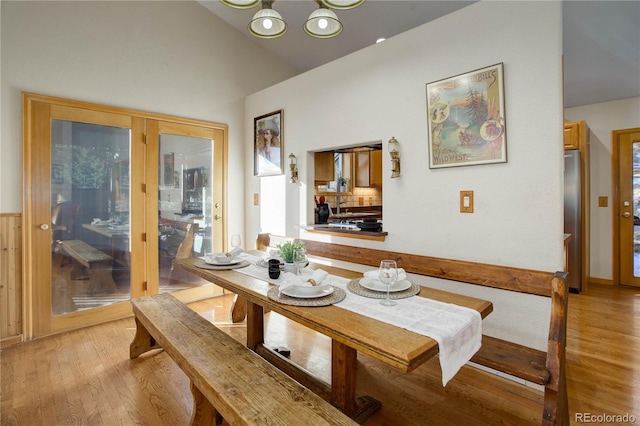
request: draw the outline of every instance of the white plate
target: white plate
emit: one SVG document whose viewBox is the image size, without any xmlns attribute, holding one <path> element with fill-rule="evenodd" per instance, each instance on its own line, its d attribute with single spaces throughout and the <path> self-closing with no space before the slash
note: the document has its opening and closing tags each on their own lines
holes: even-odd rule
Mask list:
<svg viewBox="0 0 640 426">
<path fill-rule="evenodd" d="M 219 262 L 214 258 L 207 259 L 206 258 L 205 263 L 213 265 L 220 266 L 234 265 L 239 263 L 243 261 L 242 259 L 236 257 L 232 259 L 227 262 Z"/>
<path fill-rule="evenodd" d="M 326 296 L 332 294 L 334 290 L 333 286 L 324 285 L 326 286 L 309 287 L 292 285 L 283 289 L 281 292 L 288 296 L 298 298 L 317 298 Z"/>
<path fill-rule="evenodd" d="M 371 279 L 367 277 L 363 277 L 359 282 L 362 287 L 375 291 L 383 292 L 387 292 L 387 286 L 380 281 Z M 397 292 L 409 289 L 411 287 L 411 283 L 407 280 L 400 280 L 393 284 L 389 289 L 390 292 Z"/>
</svg>

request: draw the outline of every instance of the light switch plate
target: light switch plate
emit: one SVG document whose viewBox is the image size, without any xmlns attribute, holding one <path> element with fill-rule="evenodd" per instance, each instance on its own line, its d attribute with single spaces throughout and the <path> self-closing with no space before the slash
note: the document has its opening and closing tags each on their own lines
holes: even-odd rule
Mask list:
<svg viewBox="0 0 640 426">
<path fill-rule="evenodd" d="M 474 213 L 474 195 L 473 191 L 467 191 L 460 191 L 460 213 Z"/>
<path fill-rule="evenodd" d="M 258 193 L 254 193 L 253 196 L 253 205 L 255 206 L 259 205 L 259 195 Z"/>
</svg>

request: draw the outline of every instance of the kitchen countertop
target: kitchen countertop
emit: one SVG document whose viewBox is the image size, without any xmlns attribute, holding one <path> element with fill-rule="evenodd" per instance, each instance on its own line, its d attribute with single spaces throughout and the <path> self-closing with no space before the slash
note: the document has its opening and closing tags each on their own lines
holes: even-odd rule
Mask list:
<svg viewBox="0 0 640 426">
<path fill-rule="evenodd" d="M 383 232 L 371 231 L 366 231 L 358 229 L 347 229 L 329 226 L 328 224 L 316 224 L 312 225 L 302 226 L 301 228 L 309 232 L 314 232 L 345 237 L 349 238 L 366 239 L 371 240 L 384 241 L 387 234 L 389 233 L 382 231 Z"/>
<path fill-rule="evenodd" d="M 378 218 L 382 218 L 382 212 L 364 211 L 366 212 L 349 212 L 337 214 L 332 214 L 328 219 L 329 221 L 333 220 L 334 221 L 338 220 L 351 219 L 372 218 L 376 217 Z"/>
</svg>

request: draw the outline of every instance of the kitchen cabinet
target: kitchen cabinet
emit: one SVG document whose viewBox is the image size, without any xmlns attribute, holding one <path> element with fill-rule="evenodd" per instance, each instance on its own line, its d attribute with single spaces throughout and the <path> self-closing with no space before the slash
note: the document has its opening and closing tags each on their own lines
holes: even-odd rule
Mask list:
<svg viewBox="0 0 640 426">
<path fill-rule="evenodd" d="M 581 149 L 584 145 L 584 141 L 586 136 L 585 131 L 586 126 L 584 121 L 580 121 L 576 122 L 564 122 L 564 149 Z"/>
<path fill-rule="evenodd" d="M 331 151 L 327 152 L 317 152 L 314 154 L 315 162 L 315 176 L 314 180 L 317 182 L 322 182 L 324 183 L 336 180 L 335 179 L 335 169 L 334 152 Z"/>
<path fill-rule="evenodd" d="M 382 150 L 377 150 L 370 153 L 370 170 L 371 186 L 382 187 Z"/>
<path fill-rule="evenodd" d="M 356 152 L 355 169 L 355 187 L 378 187 L 382 186 L 382 150 L 376 150 L 374 151 L 366 151 Z"/>
</svg>

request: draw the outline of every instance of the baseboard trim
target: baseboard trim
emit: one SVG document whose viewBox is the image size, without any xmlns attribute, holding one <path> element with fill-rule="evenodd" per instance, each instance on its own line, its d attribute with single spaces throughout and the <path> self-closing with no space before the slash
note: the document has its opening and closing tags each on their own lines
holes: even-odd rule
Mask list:
<svg viewBox="0 0 640 426">
<path fill-rule="evenodd" d="M 18 344 L 23 342 L 23 336 L 24 335 L 20 334 L 19 335 L 11 336 L 4 338 L 3 337 L 0 341 L 0 349 L 2 349 L 13 345 Z"/>
<path fill-rule="evenodd" d="M 615 285 L 612 279 L 608 279 L 591 277 L 589 279 L 589 283 L 604 285 L 608 285 L 613 286 Z"/>
</svg>

